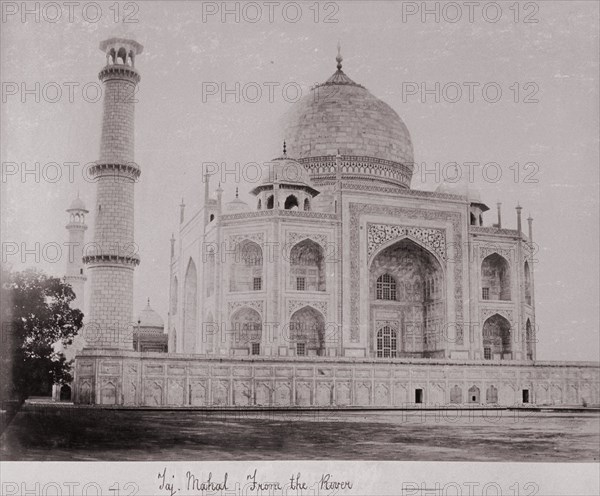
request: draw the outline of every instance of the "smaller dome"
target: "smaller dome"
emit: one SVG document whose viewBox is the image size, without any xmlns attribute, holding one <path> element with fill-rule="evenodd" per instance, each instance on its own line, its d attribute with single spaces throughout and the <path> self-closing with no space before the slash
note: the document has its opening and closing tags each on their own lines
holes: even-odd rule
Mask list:
<svg viewBox="0 0 600 496">
<path fill-rule="evenodd" d="M 274 183 L 278 183 L 289 187 L 308 190 L 315 197 L 319 192 L 313 186 L 308 172 L 304 166 L 299 162 L 290 158 L 284 152 L 284 155 L 275 159 L 270 162 L 263 168 L 261 180 L 260 184 L 250 192 L 255 195 L 265 189 L 272 189 Z"/>
<path fill-rule="evenodd" d="M 295 160 L 285 157 L 281 157 L 275 159 L 269 163 L 270 167 L 267 167 L 262 178 L 262 184 L 269 184 L 275 182 L 290 184 L 309 185 L 310 181 L 308 173 L 304 166 Z"/>
<path fill-rule="evenodd" d="M 155 311 L 150 307 L 150 303 L 148 298 L 148 303 L 144 310 L 141 311 L 138 318 L 139 327 L 145 327 L 164 328 L 164 322 L 161 316 Z"/>
<path fill-rule="evenodd" d="M 77 210 L 86 212 L 87 214 L 88 210 L 86 208 L 85 203 L 77 196 L 72 202 L 67 210 L 68 211 L 73 211 Z"/>
<path fill-rule="evenodd" d="M 231 201 L 226 203 L 225 207 L 225 211 L 230 213 L 237 212 L 249 211 L 250 209 L 249 205 L 239 198 L 239 192 L 237 187 L 236 190 L 236 194 L 235 198 Z"/>
<path fill-rule="evenodd" d="M 444 181 L 437 187 L 436 192 L 441 193 L 456 195 L 460 196 L 467 197 L 469 193 L 468 185 L 464 181 L 460 181 L 452 182 Z"/>
</svg>

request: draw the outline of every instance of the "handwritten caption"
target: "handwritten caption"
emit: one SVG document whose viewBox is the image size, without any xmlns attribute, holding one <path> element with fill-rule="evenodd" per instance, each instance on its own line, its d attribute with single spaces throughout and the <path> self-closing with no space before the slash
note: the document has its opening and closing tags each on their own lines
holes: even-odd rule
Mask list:
<svg viewBox="0 0 600 496">
<path fill-rule="evenodd" d="M 315 479 L 305 480 L 300 472 L 290 475 L 288 479 L 276 480 L 265 480 L 256 468 L 252 471 L 241 481 L 236 481 L 226 472 L 216 475 L 212 472 L 204 473 L 195 473 L 191 471 L 187 471 L 184 478 L 178 480 L 174 474 L 167 471 L 166 466 L 163 471 L 158 473 L 157 477 L 159 493 L 169 496 L 176 496 L 207 494 L 230 494 L 267 493 L 272 494 L 277 491 L 291 490 L 296 491 L 309 491 L 318 493 L 345 490 L 351 490 L 354 486 L 354 481 L 336 479 L 334 475 L 326 472 L 321 474 Z"/>
</svg>

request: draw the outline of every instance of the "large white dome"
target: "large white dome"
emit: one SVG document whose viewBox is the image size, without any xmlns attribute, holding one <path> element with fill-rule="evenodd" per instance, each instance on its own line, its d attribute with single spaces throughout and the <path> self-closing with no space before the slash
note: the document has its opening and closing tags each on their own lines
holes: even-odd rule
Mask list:
<svg viewBox="0 0 600 496">
<path fill-rule="evenodd" d="M 288 111 L 283 120 L 283 137 L 288 145 L 288 155 L 306 164 L 313 162 L 318 158 L 340 154 L 348 164 L 345 176 L 362 177 L 409 188 L 413 167 L 413 150 L 409 131 L 400 117 L 389 105 L 372 95 L 367 89 L 351 80 L 341 69 L 341 59 L 338 59 L 338 69 L 328 81 L 315 87 Z M 314 168 L 308 167 L 311 176 L 318 175 Z"/>
</svg>

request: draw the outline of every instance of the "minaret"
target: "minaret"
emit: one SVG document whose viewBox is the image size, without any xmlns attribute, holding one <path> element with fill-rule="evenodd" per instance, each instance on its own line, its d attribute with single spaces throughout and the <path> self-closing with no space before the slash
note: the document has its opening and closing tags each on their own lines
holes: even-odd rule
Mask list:
<svg viewBox="0 0 600 496">
<path fill-rule="evenodd" d="M 100 43 L 100 49 L 106 54 L 106 66 L 99 72 L 99 79 L 104 85 L 103 117 L 99 159 L 90 170 L 97 184 L 94 242 L 85 253 L 84 262 L 88 264 L 91 282 L 90 312 L 88 324 L 90 330 L 86 339 L 90 347 L 132 350 L 133 302 L 133 274 L 135 266 L 139 264 L 139 258 L 134 240 L 134 185 L 141 172 L 134 160 L 134 114 L 136 87 L 141 78 L 135 67 L 135 58 L 144 48 L 133 39 L 111 38 Z"/>
<path fill-rule="evenodd" d="M 83 253 L 85 238 L 85 232 L 88 227 L 85 221 L 85 216 L 88 212 L 84 203 L 78 196 L 66 210 L 69 215 L 69 221 L 65 226 L 69 234 L 68 251 L 65 280 L 72 288 L 76 296 L 72 306 L 84 311 L 84 288 L 87 277 L 84 273 Z"/>
</svg>

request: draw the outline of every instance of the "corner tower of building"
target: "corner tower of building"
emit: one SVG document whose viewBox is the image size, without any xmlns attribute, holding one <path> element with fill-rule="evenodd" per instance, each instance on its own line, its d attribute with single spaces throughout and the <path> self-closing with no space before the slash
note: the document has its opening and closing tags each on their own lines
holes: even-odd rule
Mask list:
<svg viewBox="0 0 600 496">
<path fill-rule="evenodd" d="M 140 174 L 140 169 L 134 160 L 134 116 L 136 87 L 140 80 L 140 76 L 135 66 L 136 57 L 143 51 L 143 46 L 131 39 L 111 38 L 100 43 L 100 48 L 106 55 L 106 65 L 98 75 L 104 86 L 103 117 L 99 159 L 90 170 L 97 183 L 94 237 L 92 244 L 86 252 L 84 259 L 89 268 L 91 287 L 88 345 L 95 348 L 133 349 L 132 338 L 133 312 L 133 271 L 139 260 L 134 239 L 134 185 Z"/>
</svg>

